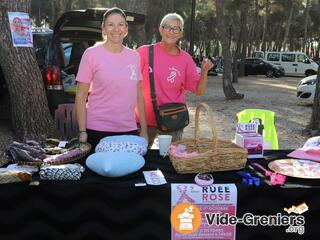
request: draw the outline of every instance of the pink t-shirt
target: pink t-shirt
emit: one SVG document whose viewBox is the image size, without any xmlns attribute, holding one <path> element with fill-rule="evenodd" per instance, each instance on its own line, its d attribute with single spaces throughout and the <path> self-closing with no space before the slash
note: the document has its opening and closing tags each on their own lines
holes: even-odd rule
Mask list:
<svg viewBox="0 0 320 240">
<path fill-rule="evenodd" d="M 185 103 L 185 99 L 184 95 L 185 91 L 195 92 L 197 88 L 200 77 L 196 70 L 196 66 L 191 56 L 181 49 L 179 55 L 171 55 L 166 52 L 165 51 L 160 43 L 156 43 L 154 47 L 154 80 L 158 107 L 163 104 L 172 102 L 181 103 Z M 139 52 L 141 61 L 141 69 L 143 76 L 142 85 L 145 102 L 147 125 L 152 126 L 157 126 L 151 99 L 149 79 L 149 46 L 146 45 L 141 47 L 137 51 Z"/>
<path fill-rule="evenodd" d="M 121 132 L 132 131 L 137 129 L 135 118 L 135 108 L 137 101 L 137 83 L 141 78 L 139 54 L 135 51 L 125 47 L 121 53 L 113 53 L 104 48 L 101 43 L 87 49 L 83 54 L 76 79 L 80 82 L 91 84 L 86 108 L 87 112 L 86 127 L 93 130 L 111 132 Z"/>
</svg>

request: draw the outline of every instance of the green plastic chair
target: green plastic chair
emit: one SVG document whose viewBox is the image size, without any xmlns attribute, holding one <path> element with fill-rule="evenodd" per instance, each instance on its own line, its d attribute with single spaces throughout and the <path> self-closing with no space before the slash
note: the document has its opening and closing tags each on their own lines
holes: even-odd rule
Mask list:
<svg viewBox="0 0 320 240">
<path fill-rule="evenodd" d="M 262 133 L 264 140 L 265 140 L 272 144 L 272 149 L 279 149 L 279 147 L 277 133 L 274 122 L 274 118 L 275 114 L 273 111 L 260 109 L 246 109 L 236 114 L 238 115 L 237 116 L 239 124 L 240 123 L 247 123 L 251 122 L 256 119 L 260 119 L 263 126 L 263 129 L 258 129 L 258 133 Z"/>
</svg>

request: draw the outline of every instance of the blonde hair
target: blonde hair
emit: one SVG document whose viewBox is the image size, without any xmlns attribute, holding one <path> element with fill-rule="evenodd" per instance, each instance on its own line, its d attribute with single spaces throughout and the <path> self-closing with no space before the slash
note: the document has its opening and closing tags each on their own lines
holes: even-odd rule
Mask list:
<svg viewBox="0 0 320 240">
<path fill-rule="evenodd" d="M 160 23 L 160 27 L 163 27 L 167 22 L 172 20 L 176 20 L 180 22 L 181 31 L 183 31 L 184 21 L 181 15 L 180 15 L 176 13 L 168 13 L 170 14 L 166 14 L 162 19 Z"/>
</svg>

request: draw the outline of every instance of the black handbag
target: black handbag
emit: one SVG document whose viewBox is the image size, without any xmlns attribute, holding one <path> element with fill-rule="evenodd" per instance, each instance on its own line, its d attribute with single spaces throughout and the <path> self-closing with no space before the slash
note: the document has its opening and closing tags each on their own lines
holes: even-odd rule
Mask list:
<svg viewBox="0 0 320 240">
<path fill-rule="evenodd" d="M 170 103 L 164 104 L 158 107 L 157 105 L 155 89 L 153 68 L 154 66 L 154 45 L 150 45 L 149 50 L 149 77 L 151 93 L 151 98 L 155 115 L 156 116 L 157 126 L 158 129 L 164 132 L 169 132 L 179 130 L 185 128 L 189 123 L 189 115 L 188 110 L 186 104 L 182 103 Z"/>
</svg>

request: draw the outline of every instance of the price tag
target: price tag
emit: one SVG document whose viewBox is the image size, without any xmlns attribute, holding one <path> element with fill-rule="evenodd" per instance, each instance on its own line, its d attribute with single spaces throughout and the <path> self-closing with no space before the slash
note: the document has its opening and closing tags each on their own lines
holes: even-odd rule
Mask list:
<svg viewBox="0 0 320 240">
<path fill-rule="evenodd" d="M 60 141 L 58 145 L 58 147 L 65 148 L 67 143 L 69 142 L 66 141 Z"/>
</svg>

